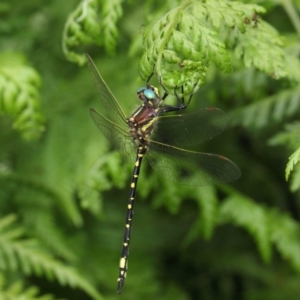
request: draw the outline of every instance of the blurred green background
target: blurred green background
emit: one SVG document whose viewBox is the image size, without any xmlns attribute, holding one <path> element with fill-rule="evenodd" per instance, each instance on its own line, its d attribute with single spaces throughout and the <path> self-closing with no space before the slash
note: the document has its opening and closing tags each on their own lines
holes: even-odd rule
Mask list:
<svg viewBox="0 0 300 300">
<path fill-rule="evenodd" d="M 115 294 L 130 178 L 133 166 L 123 163 L 118 153 L 102 135 L 89 116 L 89 107 L 100 108 L 101 102 L 88 69 L 68 61 L 62 50 L 62 39 L 64 27 L 79 3 L 73 0 L 44 2 L 29 0 L 22 2 L 13 0 L 0 2 L 0 272 L 0 299 L 170 299 L 233 300 L 298 299 L 300 292 L 299 170 L 297 166 L 288 183 L 285 179 L 285 169 L 289 157 L 299 146 L 299 113 L 300 97 L 299 82 L 285 77 L 278 80 L 252 67 L 246 68 L 241 61 L 233 60 L 234 72 L 225 75 L 212 65 L 207 72 L 206 81 L 194 96 L 187 112 L 213 105 L 223 110 L 232 118 L 231 126 L 217 138 L 201 146 L 196 150 L 221 154 L 233 160 L 241 169 L 242 177 L 236 182 L 225 185 L 202 187 L 182 186 L 165 181 L 144 162 L 138 185 L 131 243 L 128 276 L 121 296 Z M 98 1 L 100 7 L 108 9 L 107 17 L 115 24 L 117 34 L 113 34 L 110 42 L 102 40 L 89 46 L 79 44 L 76 51 L 90 54 L 106 82 L 128 115 L 139 105 L 135 91 L 144 84 L 138 74 L 138 66 L 142 53 L 142 34 L 145 26 L 181 2 L 137 1 Z M 299 2 L 282 4 L 277 1 L 259 1 L 268 11 L 263 17 L 283 35 L 283 50 L 291 56 L 299 58 Z M 111 13 L 122 9 L 121 13 Z"/>
</svg>

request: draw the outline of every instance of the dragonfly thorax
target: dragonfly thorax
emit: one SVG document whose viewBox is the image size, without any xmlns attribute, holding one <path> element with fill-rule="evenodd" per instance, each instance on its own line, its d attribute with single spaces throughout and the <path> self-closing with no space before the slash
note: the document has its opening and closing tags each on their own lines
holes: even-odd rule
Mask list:
<svg viewBox="0 0 300 300">
<path fill-rule="evenodd" d="M 141 105 L 127 120 L 127 121 L 129 128 L 130 134 L 133 139 L 137 145 L 144 145 L 148 143 L 149 136 L 150 136 L 154 128 L 158 115 L 158 109 L 144 105 Z"/>
</svg>

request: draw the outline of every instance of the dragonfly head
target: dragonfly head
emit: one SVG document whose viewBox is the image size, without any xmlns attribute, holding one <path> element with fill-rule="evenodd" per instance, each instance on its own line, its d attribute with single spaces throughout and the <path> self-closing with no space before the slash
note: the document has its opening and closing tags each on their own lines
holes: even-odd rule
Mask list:
<svg viewBox="0 0 300 300">
<path fill-rule="evenodd" d="M 147 87 L 143 87 L 139 89 L 138 88 L 137 94 L 138 98 L 147 106 L 150 106 L 156 108 L 158 105 L 160 101 L 160 99 L 158 93 L 158 89 L 153 86 L 149 85 Z"/>
</svg>

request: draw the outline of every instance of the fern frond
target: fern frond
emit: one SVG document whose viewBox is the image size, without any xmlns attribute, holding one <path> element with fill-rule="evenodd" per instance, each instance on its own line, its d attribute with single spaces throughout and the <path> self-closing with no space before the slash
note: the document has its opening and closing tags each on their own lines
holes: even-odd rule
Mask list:
<svg viewBox="0 0 300 300">
<path fill-rule="evenodd" d="M 268 140 L 268 145 L 273 146 L 278 146 L 282 145 L 286 147 L 285 148 L 293 150 L 297 148 L 300 144 L 300 134 L 299 136 L 300 128 L 300 122 L 298 121 L 292 123 L 288 123 L 284 126 L 284 130 L 275 134 L 275 135 Z"/>
<path fill-rule="evenodd" d="M 205 239 L 209 239 L 212 235 L 217 222 L 218 209 L 219 205 L 218 198 L 216 191 L 216 187 L 208 186 L 204 188 L 198 188 L 196 194 L 197 196 L 195 200 L 196 200 L 199 206 L 200 210 L 200 214 L 199 218 L 198 218 L 201 223 L 201 232 L 203 236 Z"/>
<path fill-rule="evenodd" d="M 3 300 L 55 300 L 55 297 L 51 295 L 46 295 L 38 296 L 39 292 L 38 288 L 33 286 L 31 287 L 24 288 L 24 284 L 22 281 L 18 281 L 12 284 L 5 288 L 4 286 L 5 282 L 5 278 L 3 274 L 0 274 L 0 283 L 1 281 L 0 290 L 0 299 Z"/>
<path fill-rule="evenodd" d="M 295 113 L 298 109 L 300 105 L 300 87 L 296 85 L 296 87 L 286 90 L 281 91 L 276 94 L 269 97 L 261 100 L 244 108 L 238 110 L 231 114 L 231 119 L 234 124 L 241 124 L 247 127 L 256 128 L 260 128 L 269 125 L 273 121 L 282 121 L 285 117 L 290 116 Z"/>
<path fill-rule="evenodd" d="M 63 212 L 71 219 L 75 226 L 81 226 L 83 222 L 81 215 L 78 209 L 73 200 L 69 194 L 61 190 L 60 189 L 60 193 L 57 193 L 57 190 L 46 185 L 42 182 L 37 181 L 30 178 L 14 174 L 4 175 L 0 174 L 0 182 L 18 184 L 20 188 L 27 188 L 36 192 L 40 192 L 43 196 L 50 197 L 54 201 L 61 207 Z"/>
<path fill-rule="evenodd" d="M 293 176 L 291 182 L 291 191 L 297 191 L 300 187 L 300 167 L 298 163 L 300 159 L 300 146 L 299 148 L 300 141 L 300 134 L 299 136 L 300 128 L 300 122 L 294 122 L 294 123 L 286 125 L 284 131 L 278 133 L 268 141 L 268 145 L 275 146 L 282 145 L 286 148 L 293 149 L 297 149 L 289 158 L 286 168 L 285 173 L 285 177 L 287 181 L 293 171 Z"/>
<path fill-rule="evenodd" d="M 149 194 L 149 189 L 155 189 L 158 185 L 161 192 L 154 198 L 153 205 L 155 208 L 164 207 L 168 210 L 169 213 L 174 214 L 178 213 L 183 199 L 184 191 L 186 187 L 182 187 L 181 189 L 178 189 L 178 186 L 170 184 L 164 181 L 159 181 L 160 177 L 154 176 L 152 178 L 148 178 L 145 176 L 141 176 L 140 186 L 141 186 L 146 188 L 140 189 L 140 194 L 139 192 L 140 197 L 147 197 L 147 191 Z M 145 180 L 149 181 L 149 185 L 144 183 Z"/>
<path fill-rule="evenodd" d="M 116 46 L 116 41 L 118 37 L 118 30 L 116 25 L 118 20 L 119 20 L 122 15 L 122 5 L 123 0 L 107 0 L 103 2 L 101 14 L 102 16 L 102 24 L 101 28 L 103 32 L 103 40 L 105 48 L 107 52 L 107 53 L 114 54 Z"/>
<path fill-rule="evenodd" d="M 30 139 L 37 138 L 44 129 L 43 125 L 44 121 L 40 109 L 39 94 L 40 78 L 37 72 L 32 68 L 25 64 L 25 59 L 21 54 L 13 53 L 2 53 L 0 56 L 0 115 L 5 114 L 9 116 L 13 119 L 13 128 L 19 130 L 25 139 Z"/>
<path fill-rule="evenodd" d="M 42 209 L 37 206 L 37 207 L 23 213 L 23 219 L 26 226 L 31 231 L 31 235 L 35 237 L 45 246 L 53 253 L 57 256 L 69 262 L 73 262 L 77 260 L 77 258 L 73 250 L 68 245 L 64 235 L 53 214 L 50 214 L 47 209 Z"/>
<path fill-rule="evenodd" d="M 123 0 L 103 0 L 100 8 L 100 0 L 82 0 L 74 11 L 69 16 L 65 25 L 63 34 L 62 43 L 63 52 L 69 60 L 77 63 L 81 65 L 85 64 L 86 59 L 84 54 L 80 54 L 78 48 L 84 45 L 89 45 L 95 43 L 98 45 L 103 45 L 109 54 L 114 54 L 116 43 L 118 36 L 118 30 L 116 25 L 119 19 L 122 15 L 122 5 Z"/>
<path fill-rule="evenodd" d="M 290 54 L 287 50 L 287 54 L 285 56 L 285 65 L 284 67 L 287 72 L 288 70 L 287 76 L 289 79 L 298 82 L 300 82 L 300 62 L 298 56 L 296 55 Z"/>
<path fill-rule="evenodd" d="M 242 195 L 237 194 L 233 194 L 227 198 L 225 202 L 220 206 L 220 222 L 222 223 L 229 222 L 234 224 L 245 229 L 252 235 L 255 240 L 260 253 L 264 261 L 269 261 L 271 256 L 271 232 L 269 218 L 267 209 L 260 205 L 256 204 L 248 198 Z"/>
<path fill-rule="evenodd" d="M 284 77 L 289 74 L 289 70 L 286 66 L 285 52 L 282 47 L 282 41 L 279 35 L 275 29 L 267 23 L 262 20 L 259 20 L 257 26 L 248 26 L 244 34 L 238 33 L 237 43 L 234 51 L 235 55 L 238 59 L 242 58 L 246 67 L 254 66 L 258 69 L 268 74 L 273 77 L 278 78 Z"/>
<path fill-rule="evenodd" d="M 164 207 L 172 214 L 176 214 L 180 213 L 180 209 L 182 202 L 186 199 L 187 195 L 192 195 L 192 198 L 196 203 L 198 207 L 198 215 L 196 221 L 191 227 L 182 244 L 185 247 L 195 240 L 199 238 L 199 235 L 203 236 L 205 239 L 209 239 L 212 235 L 217 221 L 218 199 L 216 192 L 216 188 L 212 186 L 197 188 L 189 186 L 169 184 L 167 181 L 162 181 L 159 176 L 146 176 L 140 175 L 140 186 L 144 187 L 139 192 L 140 197 L 148 197 L 150 190 L 159 189 L 160 191 L 155 197 L 153 204 L 154 208 Z"/>
<path fill-rule="evenodd" d="M 300 227 L 298 223 L 293 220 L 290 216 L 274 209 L 271 209 L 255 203 L 245 196 L 236 194 L 236 195 L 231 196 L 221 205 L 220 214 L 220 221 L 223 223 L 228 221 L 246 229 L 255 239 L 262 257 L 265 261 L 269 261 L 271 254 L 271 244 L 273 243 L 277 248 L 279 252 L 291 265 L 295 269 L 300 273 L 300 258 L 299 254 L 300 250 Z"/>
<path fill-rule="evenodd" d="M 299 135 L 300 127 L 300 122 L 293 122 L 295 123 L 285 125 L 285 129 L 284 132 L 281 132 L 277 134 L 272 138 L 268 141 L 268 144 L 272 146 L 283 145 L 287 148 L 291 148 L 294 149 L 298 147 L 298 148 L 289 158 L 289 160 L 286 166 L 285 173 L 285 179 L 288 180 L 294 168 L 298 163 L 300 159 L 300 146 L 299 148 L 300 140 L 300 133 Z M 293 180 L 294 182 L 292 190 L 294 191 L 297 190 L 300 186 L 300 182 Z M 299 175 L 295 177 L 299 178 Z"/>
<path fill-rule="evenodd" d="M 293 192 L 295 192 L 300 189 L 300 165 L 297 163 L 294 168 L 291 176 L 292 176 L 290 180 L 290 190 Z"/>
<path fill-rule="evenodd" d="M 300 274 L 300 255 L 299 257 L 300 249 L 300 242 L 299 238 L 300 234 L 300 229 L 299 224 L 295 221 L 288 215 L 276 210 L 269 211 L 269 225 L 271 229 L 271 239 L 274 244 L 285 260 L 292 265 L 293 268 Z"/>
<path fill-rule="evenodd" d="M 76 47 L 83 45 L 88 45 L 94 43 L 101 45 L 102 43 L 102 38 L 100 34 L 100 24 L 98 18 L 98 0 L 82 0 L 78 5 L 76 9 L 70 14 L 64 27 L 62 42 L 62 48 L 65 55 L 69 60 L 77 63 L 80 65 L 84 65 L 86 61 L 85 54 L 78 54 L 76 51 Z"/>
<path fill-rule="evenodd" d="M 89 172 L 83 174 L 83 176 L 78 185 L 78 195 L 81 200 L 81 205 L 84 209 L 89 210 L 92 214 L 97 215 L 101 212 L 102 208 L 102 192 L 108 190 L 112 188 L 112 186 L 116 187 L 123 188 L 126 180 L 128 176 L 129 172 L 120 172 L 121 164 L 123 169 L 125 167 L 122 164 L 121 158 L 119 152 L 113 152 L 109 154 L 101 157 L 88 171 Z"/>
<path fill-rule="evenodd" d="M 73 288 L 80 288 L 95 299 L 102 299 L 102 297 L 93 286 L 74 269 L 63 264 L 46 253 L 42 251 L 40 245 L 34 240 L 25 239 L 23 236 L 22 230 L 8 228 L 13 222 L 15 218 L 14 216 L 9 216 L 0 220 L 0 269 L 5 270 L 15 271 L 20 268 L 25 275 L 35 275 L 39 277 L 45 276 L 47 279 L 51 280 L 55 279 L 62 285 L 68 285 Z"/>
<path fill-rule="evenodd" d="M 259 6 L 236 2 L 208 1 L 204 2 L 191 0 L 185 2 L 169 12 L 153 24 L 145 31 L 144 38 L 144 47 L 145 51 L 140 63 L 140 74 L 143 79 L 147 78 L 154 68 L 154 72 L 161 78 L 164 86 L 172 91 L 177 87 L 184 86 L 184 94 L 189 94 L 195 91 L 205 78 L 206 70 L 210 63 L 213 63 L 225 72 L 229 72 L 232 68 L 228 53 L 224 42 L 219 37 L 224 28 L 234 28 L 241 33 L 245 33 L 247 25 L 244 19 L 251 19 L 254 13 L 264 12 L 263 8 Z M 180 70 L 176 70 L 176 64 L 180 66 Z"/>
<path fill-rule="evenodd" d="M 212 235 L 217 222 L 218 208 L 219 204 L 218 199 L 215 188 L 211 186 L 206 187 L 198 188 L 197 187 L 196 192 L 193 186 L 193 197 L 197 204 L 199 208 L 199 216 L 196 220 L 196 222 L 192 225 L 190 230 L 183 241 L 183 245 L 186 246 L 195 240 L 199 239 L 199 232 L 207 241 Z"/>
<path fill-rule="evenodd" d="M 298 163 L 300 159 L 300 146 L 289 158 L 289 160 L 286 167 L 285 174 L 285 175 L 287 181 L 289 177 L 291 172 L 293 171 L 295 165 L 298 164 Z M 298 133 L 299 135 L 299 132 Z"/>
</svg>

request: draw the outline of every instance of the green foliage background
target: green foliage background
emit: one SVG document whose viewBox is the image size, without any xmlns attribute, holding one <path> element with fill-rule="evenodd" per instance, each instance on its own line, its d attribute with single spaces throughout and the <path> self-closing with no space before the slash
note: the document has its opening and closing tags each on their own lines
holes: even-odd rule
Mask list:
<svg viewBox="0 0 300 300">
<path fill-rule="evenodd" d="M 41 3 L 31 0 L 21 2 L 13 0 L 0 2 L 0 274 L 0 299 L 118 299 L 244 299 L 296 299 L 300 293 L 300 193 L 299 140 L 300 72 L 300 25 L 299 16 L 300 2 L 261 1 L 257 2 L 209 1 L 125 1 L 117 0 L 53 1 Z M 231 127 L 221 135 L 197 150 L 225 155 L 235 161 L 242 171 L 242 177 L 236 182 L 226 185 L 199 187 L 180 186 L 165 181 L 144 164 L 139 181 L 127 280 L 121 297 L 115 294 L 131 166 L 123 163 L 118 153 L 98 131 L 88 114 L 89 107 L 100 108 L 101 103 L 84 60 L 85 51 L 92 56 L 100 72 L 128 115 L 139 104 L 134 94 L 154 68 L 155 74 L 161 77 L 169 92 L 184 84 L 186 95 L 198 89 L 187 112 L 213 105 L 222 109 L 231 116 Z"/>
</svg>

